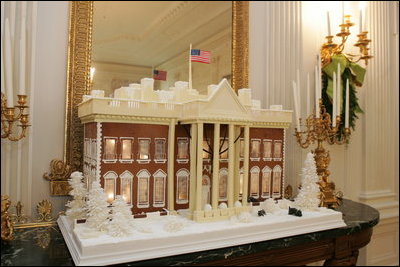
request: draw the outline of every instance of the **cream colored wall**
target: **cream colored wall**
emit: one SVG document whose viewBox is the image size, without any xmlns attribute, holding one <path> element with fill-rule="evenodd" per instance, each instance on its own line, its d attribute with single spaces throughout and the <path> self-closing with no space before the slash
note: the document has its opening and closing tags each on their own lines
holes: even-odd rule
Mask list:
<svg viewBox="0 0 400 267">
<path fill-rule="evenodd" d="M 398 259 L 398 149 L 398 90 L 399 86 L 398 75 L 399 68 L 398 57 L 399 44 L 398 37 L 398 5 L 394 2 L 368 2 L 375 8 L 368 10 L 369 22 L 372 40 L 371 50 L 375 57 L 368 66 L 366 83 L 359 92 L 361 104 L 366 114 L 361 115 L 349 146 L 339 146 L 329 147 L 332 159 L 331 165 L 332 177 L 347 198 L 365 202 L 377 208 L 381 213 L 381 221 L 374 229 L 373 239 L 366 249 L 362 250 L 359 259 L 359 264 L 371 264 L 398 265 Z M 12 200 L 16 199 L 16 189 L 17 163 L 20 167 L 22 200 L 27 214 L 33 213 L 35 204 L 42 199 L 50 199 L 55 206 L 56 212 L 62 210 L 65 198 L 49 197 L 49 183 L 42 178 L 43 173 L 49 170 L 49 162 L 55 158 L 61 159 L 63 155 L 63 138 L 66 77 L 68 25 L 68 1 L 38 2 L 38 21 L 35 45 L 34 74 L 32 79 L 30 111 L 32 126 L 28 137 L 19 143 L 8 145 L 2 139 L 1 154 L 1 193 L 10 193 Z M 263 101 L 264 107 L 274 104 L 283 104 L 285 109 L 292 109 L 292 96 L 290 84 L 298 67 L 311 73 L 318 40 L 314 37 L 323 35 L 325 19 L 317 22 L 309 21 L 318 12 L 306 13 L 312 3 L 286 2 L 250 2 L 250 86 L 255 90 L 254 95 Z M 299 173 L 306 151 L 299 149 L 290 136 L 294 129 L 288 128 L 287 180 L 296 188 L 300 180 L 295 174 Z M 6 176 L 11 177 L 8 190 L 6 184 Z"/>
<path fill-rule="evenodd" d="M 207 51 L 211 51 L 212 64 L 208 64 L 195 62 L 192 62 L 192 74 L 193 88 L 198 90 L 202 94 L 207 94 L 207 86 L 211 84 L 218 84 L 221 80 L 224 77 L 231 74 L 231 37 L 232 32 L 230 27 L 197 44 L 193 44 L 193 49 L 199 49 Z M 188 50 L 155 67 L 155 69 L 167 71 L 167 81 L 156 81 L 155 86 L 156 89 L 162 89 L 167 90 L 169 87 L 174 85 L 175 81 L 181 80 L 182 81 L 188 81 L 188 73 L 189 65 L 188 61 L 189 51 L 189 46 Z"/>
<path fill-rule="evenodd" d="M 358 91 L 361 106 L 365 112 L 357 122 L 356 130 L 352 134 L 351 143 L 347 146 L 328 146 L 331 157 L 330 169 L 332 178 L 339 190 L 343 191 L 346 198 L 366 203 L 380 210 L 381 222 L 375 227 L 371 243 L 361 251 L 358 263 L 362 265 L 398 265 L 398 181 L 399 177 L 398 168 L 398 122 L 399 118 L 398 101 L 399 80 L 398 53 L 398 2 L 367 2 L 367 28 L 370 32 L 369 37 L 372 41 L 371 52 L 374 56 L 367 68 L 366 82 Z M 284 109 L 293 109 L 291 81 L 296 78 L 296 68 L 302 71 L 302 102 L 303 112 L 306 105 L 306 74 L 310 72 L 310 81 L 314 78 L 313 67 L 316 63 L 315 57 L 323 38 L 326 34 L 326 19 L 324 9 L 326 2 L 250 2 L 250 86 L 258 98 L 262 99 L 263 105 L 267 107 L 272 104 L 283 104 Z M 300 149 L 294 138 L 288 138 L 287 152 L 287 167 L 286 180 L 296 189 L 300 182 L 299 172 L 305 157 L 306 149 Z M 341 2 L 331 2 L 332 31 L 336 31 L 341 10 Z M 349 2 L 345 8 L 355 15 L 352 19 L 358 22 L 358 2 Z M 293 134 L 293 126 L 287 130 L 289 137 Z M 348 42 L 353 44 L 355 38 L 353 33 Z M 358 26 L 351 28 L 351 32 L 358 32 Z"/>
<path fill-rule="evenodd" d="M 27 92 L 29 96 L 30 116 L 31 128 L 30 126 L 28 137 L 19 142 L 11 142 L 1 139 L 1 193 L 10 195 L 12 202 L 20 200 L 24 206 L 23 212 L 28 215 L 36 216 L 35 206 L 41 200 L 48 199 L 53 203 L 55 216 L 59 211 L 64 209 L 66 197 L 50 197 L 49 183 L 41 177 L 48 171 L 50 161 L 55 158 L 62 159 L 63 155 L 64 127 L 64 118 L 68 33 L 68 21 L 69 5 L 67 1 L 51 2 L 29 2 L 27 15 L 29 19 L 35 15 L 37 27 L 28 23 L 28 67 Z M 21 183 L 16 182 L 19 176 Z"/>
<path fill-rule="evenodd" d="M 151 67 L 138 66 L 118 64 L 113 63 L 99 62 L 93 62 L 91 66 L 96 68 L 96 69 L 93 81 L 93 89 L 98 90 L 105 90 L 105 96 L 109 96 L 113 91 L 119 87 L 112 88 L 112 84 L 121 84 L 121 86 L 128 86 L 129 83 L 140 83 L 140 80 L 145 77 L 152 77 L 152 71 Z"/>
</svg>

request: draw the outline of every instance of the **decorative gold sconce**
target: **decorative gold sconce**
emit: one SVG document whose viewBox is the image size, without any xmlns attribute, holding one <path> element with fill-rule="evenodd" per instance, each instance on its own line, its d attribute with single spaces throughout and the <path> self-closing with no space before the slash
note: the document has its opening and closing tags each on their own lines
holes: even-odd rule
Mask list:
<svg viewBox="0 0 400 267">
<path fill-rule="evenodd" d="M 322 65 L 328 64 L 330 62 L 333 55 L 343 54 L 344 48 L 349 35 L 351 35 L 350 31 L 350 27 L 354 26 L 354 23 L 351 22 L 351 15 L 344 15 L 344 23 L 340 24 L 340 32 L 335 35 L 342 38 L 340 45 L 333 42 L 334 35 L 330 35 L 326 36 L 326 43 L 323 44 L 321 48 L 321 53 Z M 357 43 L 353 45 L 360 48 L 360 55 L 344 54 L 348 59 L 353 62 L 359 62 L 360 60 L 364 60 L 366 65 L 368 65 L 368 60 L 374 56 L 369 55 L 369 50 L 368 46 L 371 40 L 367 38 L 368 31 L 362 31 L 357 35 L 358 39 Z"/>
<path fill-rule="evenodd" d="M 27 95 L 18 95 L 18 104 L 14 107 L 7 107 L 7 99 L 5 94 L 1 93 L 1 124 L 2 122 L 1 139 L 6 138 L 12 141 L 18 141 L 25 137 L 27 132 L 27 128 L 29 127 L 29 114 L 25 114 L 27 107 L 28 109 L 27 102 Z M 21 125 L 17 125 L 22 129 L 20 133 L 16 134 L 14 127 L 17 121 L 19 121 Z"/>
</svg>

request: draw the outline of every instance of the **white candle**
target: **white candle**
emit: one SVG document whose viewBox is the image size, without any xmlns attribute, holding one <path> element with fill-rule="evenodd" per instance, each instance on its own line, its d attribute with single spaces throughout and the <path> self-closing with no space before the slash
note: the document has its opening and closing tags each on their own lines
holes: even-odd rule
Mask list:
<svg viewBox="0 0 400 267">
<path fill-rule="evenodd" d="M 349 128 L 349 81 L 347 78 L 346 83 L 346 95 L 345 112 L 345 128 Z"/>
<path fill-rule="evenodd" d="M 327 11 L 327 24 L 328 32 L 328 36 L 331 36 L 331 32 L 330 21 L 329 11 Z"/>
<path fill-rule="evenodd" d="M 310 114 L 310 88 L 309 73 L 307 73 L 307 112 L 306 116 L 309 116 Z"/>
<path fill-rule="evenodd" d="M 292 82 L 293 86 L 293 92 L 294 106 L 296 122 L 296 126 L 298 131 L 300 131 L 300 123 L 299 118 L 297 97 L 298 95 L 296 91 L 296 84 L 293 80 Z"/>
<path fill-rule="evenodd" d="M 25 87 L 25 73 L 26 67 L 25 69 L 26 63 L 26 37 L 25 24 L 26 18 L 22 16 L 21 25 L 21 29 L 20 48 L 20 55 L 19 74 L 19 93 L 20 95 L 24 95 L 26 94 Z"/>
<path fill-rule="evenodd" d="M 4 66 L 5 70 L 5 74 L 6 84 L 5 82 L 6 87 L 7 107 L 14 107 L 13 102 L 12 71 L 12 60 L 11 58 L 12 54 L 11 37 L 9 20 L 7 19 L 6 18 L 5 25 L 4 46 L 5 65 Z"/>
<path fill-rule="evenodd" d="M 342 24 L 344 24 L 344 1 L 342 1 Z"/>
<path fill-rule="evenodd" d="M 362 33 L 362 8 L 360 8 L 359 24 L 359 33 Z"/>
<path fill-rule="evenodd" d="M 336 74 L 334 71 L 333 76 L 333 94 L 332 111 L 332 127 L 336 127 L 336 109 L 337 105 L 336 103 L 337 101 L 336 96 L 337 98 L 336 87 L 337 82 L 336 78 Z"/>
<path fill-rule="evenodd" d="M 297 82 L 296 87 L 297 95 L 298 111 L 299 117 L 301 117 L 301 103 L 300 92 L 301 88 L 300 83 L 300 76 L 299 69 L 297 69 Z"/>
<path fill-rule="evenodd" d="M 318 76 L 318 68 L 319 67 L 315 66 L 315 112 L 316 118 L 318 118 L 320 117 L 319 106 L 318 89 L 318 85 L 319 81 Z"/>
<path fill-rule="evenodd" d="M 337 92 L 337 115 L 339 115 L 340 117 L 341 111 L 341 97 L 340 99 L 341 93 L 341 68 L 339 63 L 338 62 L 337 72 L 338 70 L 337 81 L 337 88 L 336 86 Z"/>
</svg>

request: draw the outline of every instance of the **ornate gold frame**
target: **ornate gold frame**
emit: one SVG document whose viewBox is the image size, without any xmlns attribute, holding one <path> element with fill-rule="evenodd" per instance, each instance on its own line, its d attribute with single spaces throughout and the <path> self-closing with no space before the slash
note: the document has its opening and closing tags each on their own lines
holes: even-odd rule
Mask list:
<svg viewBox="0 0 400 267">
<path fill-rule="evenodd" d="M 70 20 L 67 82 L 65 124 L 64 159 L 65 163 L 71 166 L 71 170 L 82 170 L 83 128 L 78 116 L 77 107 L 82 100 L 82 96 L 88 92 L 89 88 L 89 72 L 91 59 L 91 55 L 93 14 L 93 1 L 70 1 Z M 232 1 L 232 85 L 235 90 L 248 86 L 248 39 L 249 33 L 248 29 L 249 5 L 249 1 Z"/>
</svg>

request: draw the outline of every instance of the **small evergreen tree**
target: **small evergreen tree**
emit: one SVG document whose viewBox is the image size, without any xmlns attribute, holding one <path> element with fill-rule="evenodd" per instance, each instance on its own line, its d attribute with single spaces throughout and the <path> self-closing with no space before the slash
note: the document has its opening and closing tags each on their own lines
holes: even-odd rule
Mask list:
<svg viewBox="0 0 400 267">
<path fill-rule="evenodd" d="M 309 152 L 303 166 L 301 175 L 302 179 L 301 188 L 295 200 L 295 205 L 301 209 L 306 210 L 314 210 L 319 207 L 320 201 L 320 189 L 318 184 L 319 180 L 317 173 L 316 165 L 313 153 Z"/>
<path fill-rule="evenodd" d="M 86 222 L 90 228 L 96 229 L 100 231 L 107 231 L 108 229 L 109 220 L 110 212 L 109 205 L 107 201 L 107 197 L 105 193 L 103 188 L 101 188 L 100 182 L 99 180 L 93 181 L 91 190 L 89 192 L 87 204 L 88 212 L 88 218 Z"/>
<path fill-rule="evenodd" d="M 132 231 L 133 226 L 132 221 L 133 219 L 130 207 L 124 200 L 121 195 L 117 195 L 113 203 L 112 207 L 111 216 L 110 215 L 111 220 L 108 226 L 108 232 L 111 236 L 118 237 L 129 235 Z"/>
<path fill-rule="evenodd" d="M 65 205 L 70 208 L 66 211 L 66 215 L 73 219 L 78 219 L 85 218 L 87 212 L 85 199 L 87 195 L 87 190 L 82 180 L 83 176 L 81 172 L 76 171 L 72 173 L 68 182 L 72 189 L 69 194 L 73 196 L 73 200 L 70 201 Z"/>
</svg>

